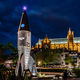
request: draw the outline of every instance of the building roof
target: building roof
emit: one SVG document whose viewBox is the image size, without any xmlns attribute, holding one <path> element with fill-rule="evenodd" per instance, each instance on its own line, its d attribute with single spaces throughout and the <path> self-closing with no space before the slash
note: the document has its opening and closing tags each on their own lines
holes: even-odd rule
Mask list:
<svg viewBox="0 0 80 80">
<path fill-rule="evenodd" d="M 68 42 L 68 39 L 66 38 L 56 38 L 52 39 L 48 39 L 51 40 L 51 44 L 64 44 Z M 74 43 L 80 43 L 80 37 L 75 37 L 74 39 Z M 40 39 L 41 42 L 40 43 L 44 40 L 42 39 Z M 38 44 L 37 42 L 36 44 Z"/>
<path fill-rule="evenodd" d="M 68 42 L 68 39 L 66 38 L 57 38 L 55 39 L 50 39 L 52 44 L 64 44 Z M 80 43 L 80 37 L 75 37 L 74 39 L 74 43 Z"/>
</svg>

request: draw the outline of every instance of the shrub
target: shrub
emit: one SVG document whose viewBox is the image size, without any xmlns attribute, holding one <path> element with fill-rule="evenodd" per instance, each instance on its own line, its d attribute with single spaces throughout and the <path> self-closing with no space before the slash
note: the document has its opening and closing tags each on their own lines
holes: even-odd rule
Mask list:
<svg viewBox="0 0 80 80">
<path fill-rule="evenodd" d="M 73 73 L 74 73 L 76 77 L 80 77 L 80 68 L 75 68 L 73 69 Z"/>
</svg>

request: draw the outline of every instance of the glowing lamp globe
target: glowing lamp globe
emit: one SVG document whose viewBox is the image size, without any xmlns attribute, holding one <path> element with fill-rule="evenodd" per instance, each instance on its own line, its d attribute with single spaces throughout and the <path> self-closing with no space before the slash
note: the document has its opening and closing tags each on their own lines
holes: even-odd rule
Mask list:
<svg viewBox="0 0 80 80">
<path fill-rule="evenodd" d="M 27 9 L 26 5 L 25 7 L 24 5 L 23 10 L 26 11 Z"/>
</svg>

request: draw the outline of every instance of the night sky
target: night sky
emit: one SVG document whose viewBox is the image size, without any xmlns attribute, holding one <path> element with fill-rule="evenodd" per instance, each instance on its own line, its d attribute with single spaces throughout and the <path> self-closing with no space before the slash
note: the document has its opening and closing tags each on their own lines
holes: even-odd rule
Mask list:
<svg viewBox="0 0 80 80">
<path fill-rule="evenodd" d="M 31 31 L 32 33 L 32 45 L 34 45 L 37 41 L 40 38 L 44 38 L 46 34 L 47 34 L 49 38 L 64 38 L 68 35 L 67 34 L 69 27 L 74 31 L 76 37 L 80 37 L 80 0 L 0 0 L 0 43 L 3 43 L 4 44 L 8 42 L 12 42 L 16 47 L 17 41 L 17 33 L 21 17 L 23 11 L 22 8 L 24 5 L 28 7 L 27 12 L 28 17 Z"/>
</svg>

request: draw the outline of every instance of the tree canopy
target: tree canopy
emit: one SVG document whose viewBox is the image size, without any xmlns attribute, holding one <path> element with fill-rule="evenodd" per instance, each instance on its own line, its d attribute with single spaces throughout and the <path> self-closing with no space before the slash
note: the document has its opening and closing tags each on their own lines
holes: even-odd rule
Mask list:
<svg viewBox="0 0 80 80">
<path fill-rule="evenodd" d="M 41 61 L 43 65 L 44 64 L 48 64 L 52 62 L 53 63 L 59 63 L 60 62 L 62 50 L 58 49 L 53 50 L 49 49 L 45 49 L 37 51 L 34 58 L 38 64 L 38 61 Z"/>
</svg>

